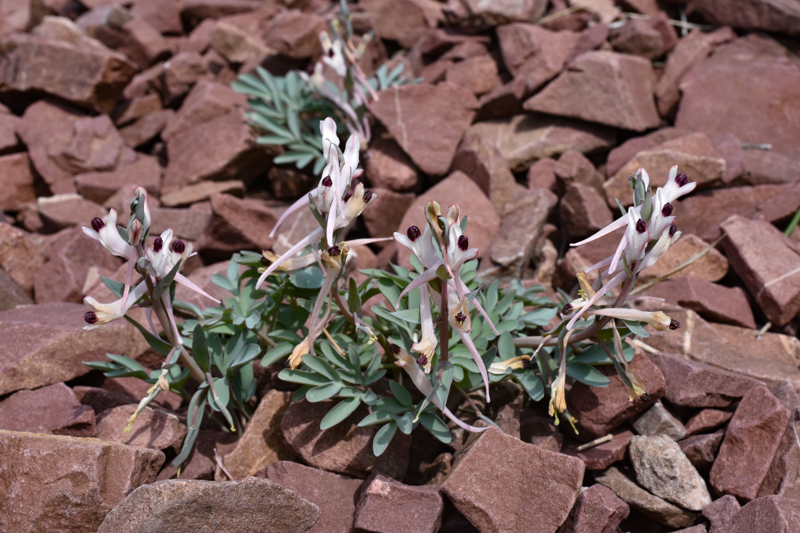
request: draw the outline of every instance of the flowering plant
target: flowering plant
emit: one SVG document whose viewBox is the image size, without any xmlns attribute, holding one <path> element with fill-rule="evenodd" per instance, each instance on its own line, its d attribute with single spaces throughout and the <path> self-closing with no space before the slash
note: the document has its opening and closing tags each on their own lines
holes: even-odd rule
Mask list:
<svg viewBox="0 0 800 533">
<path fill-rule="evenodd" d="M 107 306 L 87 297 L 87 329 L 124 316 L 136 326 L 165 361 L 160 370 L 150 373 L 134 360 L 110 354 L 111 362 L 86 363 L 110 376 L 136 376 L 154 384 L 130 421 L 161 391 L 170 390 L 187 398 L 189 431 L 176 465 L 186 460 L 204 419 L 238 432 L 252 416 L 256 358 L 265 367 L 286 359 L 280 379 L 298 385 L 293 399 L 314 402 L 334 400 L 319 426 L 324 430 L 342 422 L 364 403 L 370 410 L 358 425 L 381 425 L 372 443 L 375 455 L 383 454 L 397 431 L 408 434 L 421 425 L 442 442 L 451 442 L 451 430 L 477 432 L 495 423 L 481 411 L 491 407 L 491 384 L 513 380 L 536 402 L 549 393 L 550 413 L 572 423 L 565 396 L 566 376 L 593 386 L 607 386 L 610 380 L 594 366 L 613 363 L 633 401 L 648 394 L 628 366 L 634 350 L 622 342 L 630 334 L 647 337 L 644 325 L 673 330 L 680 325 L 662 312 L 643 312 L 624 306 L 641 271 L 653 265 L 678 237 L 672 202 L 695 187 L 673 166 L 667 184 L 651 195 L 648 173 L 642 169 L 632 178 L 633 204 L 622 217 L 576 247 L 625 227 L 624 235 L 613 255 L 579 274 L 578 298 L 571 301 L 565 293 L 548 299 L 542 286 L 524 288 L 518 280 L 501 289 L 497 282 L 483 287 L 477 279 L 478 248 L 470 247 L 467 219 L 455 204 L 444 210 L 434 201 L 425 208 L 425 229 L 413 226 L 392 238 L 409 251 L 413 271 L 393 264 L 392 271 L 361 270 L 366 279 L 358 284 L 352 275 L 353 248 L 383 239 L 344 240 L 346 230 L 377 197 L 359 182 L 360 136 L 351 134 L 342 152 L 335 122 L 330 117 L 319 123 L 325 162 L 317 188 L 291 206 L 272 229 L 273 236 L 290 214 L 308 208 L 319 225 L 284 254 L 243 252 L 234 256 L 225 276 L 217 275 L 211 280 L 233 294 L 221 305 L 204 309 L 174 299 L 175 283 L 181 283 L 214 300 L 179 272 L 193 248 L 166 231 L 147 245 L 150 221 L 146 192 L 137 188 L 127 229 L 117 228 L 114 210 L 104 220 L 96 219 L 84 231 L 114 254 L 130 261 L 125 283 L 103 280 L 122 299 Z M 149 329 L 125 314 L 136 306 L 144 308 Z M 596 269 L 602 273 L 592 285 L 585 274 Z M 131 288 L 134 269 L 144 280 Z M 381 296 L 384 301 L 365 309 L 365 303 Z M 197 387 L 190 393 L 186 385 L 192 379 Z"/>
</svg>

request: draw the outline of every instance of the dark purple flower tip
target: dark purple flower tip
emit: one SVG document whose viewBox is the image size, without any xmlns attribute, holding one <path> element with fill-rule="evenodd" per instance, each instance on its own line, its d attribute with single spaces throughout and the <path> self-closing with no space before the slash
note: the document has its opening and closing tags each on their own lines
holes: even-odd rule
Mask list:
<svg viewBox="0 0 800 533">
<path fill-rule="evenodd" d="M 331 58 L 333 58 L 335 54 L 333 48 L 331 48 L 328 52 L 328 56 Z"/>
<path fill-rule="evenodd" d="M 314 66 L 312 65 L 308 65 L 306 68 L 306 73 L 309 75 L 313 75 L 314 73 Z"/>
<path fill-rule="evenodd" d="M 344 198 L 344 202 L 346 202 L 352 197 L 352 193 L 351 192 L 347 192 Z"/>
<path fill-rule="evenodd" d="M 568 303 L 563 307 L 562 311 L 562 315 L 570 315 L 574 310 L 571 304 L 572 303 Z"/>
<path fill-rule="evenodd" d="M 95 312 L 91 311 L 85 313 L 84 318 L 85 322 L 86 322 L 91 325 L 97 323 L 98 319 L 98 318 Z"/>
<path fill-rule="evenodd" d="M 322 185 L 325 187 L 330 187 L 333 185 L 332 180 L 330 176 L 325 176 L 322 181 Z"/>
<path fill-rule="evenodd" d="M 172 243 L 172 251 L 175 253 L 182 254 L 185 250 L 185 244 L 182 240 L 177 240 Z"/>
<path fill-rule="evenodd" d="M 428 360 L 426 356 L 421 354 L 417 359 L 416 362 L 421 366 L 425 366 L 428 364 Z"/>
<path fill-rule="evenodd" d="M 679 187 L 682 187 L 688 183 L 688 176 L 684 173 L 678 173 L 676 177 L 676 182 Z"/>
<path fill-rule="evenodd" d="M 91 225 L 93 229 L 97 232 L 98 232 L 103 228 L 105 227 L 105 224 L 102 219 L 98 217 L 94 217 L 91 221 Z"/>
<path fill-rule="evenodd" d="M 462 323 L 466 320 L 467 317 L 465 316 L 463 312 L 459 311 L 456 315 L 455 318 L 457 322 Z"/>
<path fill-rule="evenodd" d="M 636 222 L 636 227 L 635 225 L 636 230 L 639 234 L 643 234 L 645 232 L 646 228 L 646 224 L 645 224 L 644 220 L 640 219 Z"/>
<path fill-rule="evenodd" d="M 651 396 L 646 392 L 645 392 L 641 394 L 640 398 L 645 402 L 649 401 L 651 400 Z"/>
<path fill-rule="evenodd" d="M 677 226 L 674 224 L 672 224 L 669 229 L 669 233 L 670 237 L 672 237 L 674 236 L 676 231 L 677 231 Z"/>
<path fill-rule="evenodd" d="M 271 261 L 262 255 L 260 259 L 260 261 L 262 265 L 267 267 L 271 265 L 272 263 L 272 261 Z"/>
<path fill-rule="evenodd" d="M 417 226 L 413 225 L 407 229 L 407 235 L 409 239 L 413 242 L 418 238 L 421 236 L 421 232 L 419 228 Z"/>
<path fill-rule="evenodd" d="M 341 249 L 337 246 L 335 245 L 328 248 L 327 253 L 332 257 L 336 257 L 340 255 L 341 255 Z"/>
<path fill-rule="evenodd" d="M 465 235 L 461 235 L 458 239 L 457 243 L 460 250 L 465 251 L 467 250 L 469 246 L 469 242 L 467 237 Z"/>
<path fill-rule="evenodd" d="M 161 237 L 157 237 L 154 239 L 153 246 L 153 250 L 155 253 L 159 253 L 162 249 L 163 245 L 163 241 Z"/>
<path fill-rule="evenodd" d="M 366 190 L 363 194 L 362 198 L 365 203 L 369 203 L 374 196 L 374 193 L 370 190 Z"/>
<path fill-rule="evenodd" d="M 663 206 L 662 210 L 662 214 L 664 217 L 668 217 L 672 214 L 673 210 L 673 206 L 669 203 L 667 203 Z"/>
<path fill-rule="evenodd" d="M 394 355 L 398 355 L 399 354 L 401 350 L 399 346 L 393 343 L 390 343 L 390 349 Z"/>
<path fill-rule="evenodd" d="M 669 329 L 674 330 L 680 328 L 680 322 L 676 320 L 672 319 L 671 319 L 669 327 Z"/>
</svg>

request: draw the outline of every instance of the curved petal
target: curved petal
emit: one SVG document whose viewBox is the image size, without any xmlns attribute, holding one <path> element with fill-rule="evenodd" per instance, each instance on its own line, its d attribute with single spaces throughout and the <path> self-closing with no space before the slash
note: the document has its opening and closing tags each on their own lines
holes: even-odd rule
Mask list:
<svg viewBox="0 0 800 533">
<path fill-rule="evenodd" d="M 410 291 L 436 278 L 437 276 L 437 270 L 440 265 L 443 264 L 443 260 L 440 259 L 438 264 L 433 267 L 427 269 L 415 279 L 402 291 L 394 305 L 395 309 L 397 309 L 403 296 Z"/>
<path fill-rule="evenodd" d="M 301 240 L 281 256 L 264 271 L 259 278 L 256 285 L 256 289 L 258 289 L 268 275 L 274 272 L 281 264 L 311 243 L 323 236 L 323 230 L 320 226 L 310 234 Z"/>
<path fill-rule="evenodd" d="M 486 397 L 486 401 L 490 402 L 489 382 L 488 373 L 484 363 L 477 350 L 469 334 L 462 331 L 456 328 L 454 328 L 461 338 L 462 343 L 468 348 L 475 362 L 478 367 L 485 384 Z"/>
<path fill-rule="evenodd" d="M 276 232 L 281 225 L 289 216 L 309 203 L 309 199 L 308 195 L 304 195 L 291 205 L 279 218 L 276 223 L 274 227 L 271 231 L 269 235 L 270 238 L 274 238 Z M 316 191 L 313 191 L 311 194 L 316 197 L 317 195 Z"/>
</svg>

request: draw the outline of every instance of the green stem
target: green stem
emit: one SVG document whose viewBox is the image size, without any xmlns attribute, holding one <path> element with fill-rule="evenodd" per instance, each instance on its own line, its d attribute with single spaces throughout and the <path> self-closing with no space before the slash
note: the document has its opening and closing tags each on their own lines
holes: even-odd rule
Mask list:
<svg viewBox="0 0 800 533">
<path fill-rule="evenodd" d="M 800 221 L 800 208 L 798 208 L 798 209 L 794 216 L 787 227 L 784 233 L 788 236 L 791 234 Z"/>
</svg>

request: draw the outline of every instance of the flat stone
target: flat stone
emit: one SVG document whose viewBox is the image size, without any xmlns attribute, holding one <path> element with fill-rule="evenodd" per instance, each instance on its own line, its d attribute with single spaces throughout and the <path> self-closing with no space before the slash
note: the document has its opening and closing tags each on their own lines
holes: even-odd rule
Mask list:
<svg viewBox="0 0 800 533">
<path fill-rule="evenodd" d="M 765 478 L 782 439 L 791 414 L 764 386 L 747 391 L 729 424 L 718 455 L 711 470 L 710 481 L 715 490 L 722 494 L 731 494 L 743 500 L 750 500 L 756 498 L 758 490 Z"/>
<path fill-rule="evenodd" d="M 615 462 L 622 461 L 625 457 L 629 442 L 634 435 L 630 430 L 622 431 L 616 430 L 616 432 L 611 440 L 593 447 L 580 451 L 577 450 L 577 445 L 567 445 L 562 449 L 563 453 L 579 458 L 584 462 L 586 469 L 591 470 L 603 470 L 607 468 Z"/>
<path fill-rule="evenodd" d="M 565 523 L 558 529 L 557 533 L 613 533 L 624 519 L 629 515 L 630 507 L 609 489 L 603 485 L 596 484 L 583 491 L 578 497 Z"/>
<path fill-rule="evenodd" d="M 85 199 L 100 204 L 104 202 L 126 184 L 134 183 L 138 186 L 144 187 L 150 195 L 158 196 L 160 192 L 161 176 L 161 168 L 158 162 L 157 158 L 140 154 L 135 162 L 109 172 L 93 172 L 76 175 L 74 179 L 77 190 Z M 89 220 L 88 213 L 84 216 L 84 220 Z"/>
<path fill-rule="evenodd" d="M 0 358 L 0 395 L 23 389 L 31 389 L 73 379 L 91 371 L 82 361 L 106 360 L 106 353 L 114 353 L 134 358 L 144 350 L 138 331 L 124 321 L 117 321 L 91 331 L 83 331 L 85 306 L 78 304 L 53 302 L 34 306 L 22 307 L 0 312 L 0 335 L 4 340 L 4 349 Z"/>
<path fill-rule="evenodd" d="M 24 152 L 0 156 L 0 193 L 0 211 L 19 211 L 24 203 L 36 201 L 36 193 L 34 187 L 34 179 L 33 168 L 28 154 Z M 0 114 L 0 120 L 4 116 Z"/>
<path fill-rule="evenodd" d="M 633 427 L 639 435 L 651 436 L 664 435 L 676 441 L 681 439 L 686 436 L 687 430 L 679 420 L 666 410 L 661 402 L 657 401 L 651 408 L 646 411 L 633 423 Z"/>
<path fill-rule="evenodd" d="M 684 233 L 659 259 L 658 263 L 640 273 L 639 280 L 643 282 L 663 276 L 689 260 L 695 255 L 705 250 L 709 245 L 694 234 Z M 728 273 L 729 263 L 725 256 L 715 248 L 698 259 L 673 277 L 691 276 L 708 281 L 719 281 Z"/>
<path fill-rule="evenodd" d="M 0 509 L 0 528 L 6 531 L 28 532 L 65 530 L 86 533 L 96 531 L 107 514 L 138 486 L 152 482 L 165 459 L 163 452 L 91 439 L 7 431 L 0 430 L 0 455 L 4 458 L 0 465 L 0 497 L 5 503 Z"/>
<path fill-rule="evenodd" d="M 506 204 L 514 197 L 518 187 L 505 159 L 496 147 L 483 137 L 473 134 L 468 134 L 461 143 L 454 157 L 452 171 L 461 171 L 474 180 L 485 194 L 492 202 L 498 215 L 503 216 L 506 210 Z"/>
<path fill-rule="evenodd" d="M 83 386 L 76 386 L 71 389 L 81 404 L 91 407 L 97 413 L 101 413 L 106 410 L 122 405 L 133 404 L 138 404 L 139 400 L 123 394 L 115 393 L 99 387 Z"/>
<path fill-rule="evenodd" d="M 364 163 L 365 177 L 374 187 L 383 188 L 398 192 L 404 192 L 414 189 L 417 185 L 419 180 L 417 172 L 412 161 L 399 145 L 392 139 L 377 138 L 371 141 Z"/>
<path fill-rule="evenodd" d="M 666 525 L 672 528 L 678 528 L 692 526 L 696 521 L 695 514 L 680 508 L 650 493 L 635 483 L 627 476 L 615 467 L 611 467 L 603 474 L 594 478 L 597 482 L 609 488 L 632 508 L 658 523 Z"/>
<path fill-rule="evenodd" d="M 578 151 L 574 150 L 568 150 L 561 155 L 553 169 L 558 179 L 559 193 L 563 195 L 571 184 L 576 183 L 591 187 L 601 193 L 603 184 L 605 180 L 604 176 L 596 170 L 593 163 L 584 155 Z"/>
<path fill-rule="evenodd" d="M 732 417 L 732 413 L 715 409 L 704 409 L 695 415 L 685 424 L 686 434 L 688 436 L 708 431 L 716 428 L 728 421 Z"/>
<path fill-rule="evenodd" d="M 266 479 L 250 478 L 242 481 L 218 482 L 195 480 L 166 480 L 143 486 L 132 493 L 108 514 L 97 533 L 110 533 L 124 530 L 137 532 L 156 531 L 200 531 L 204 529 L 222 532 L 306 533 L 319 519 L 320 511 L 317 506 L 301 498 L 294 492 Z"/>
<path fill-rule="evenodd" d="M 280 430 L 280 421 L 291 402 L 291 393 L 270 390 L 262 399 L 234 449 L 223 457 L 223 463 L 229 473 L 236 479 L 243 479 L 253 475 L 276 461 L 282 461 L 291 459 L 295 456 L 290 449 L 284 444 Z"/>
<path fill-rule="evenodd" d="M 357 423 L 368 413 L 363 405 L 345 421 L 324 431 L 319 430 L 319 423 L 334 404 L 332 399 L 312 404 L 304 400 L 291 404 L 281 420 L 281 430 L 286 441 L 295 453 L 305 462 L 314 467 L 355 477 L 364 478 L 373 470 L 382 472 L 396 479 L 402 479 L 408 467 L 410 438 L 402 434 L 396 434 L 386 451 L 377 458 L 372 454 L 372 439 L 377 430 L 375 426 L 358 427 Z"/>
<path fill-rule="evenodd" d="M 494 429 L 489 429 L 478 437 L 470 447 L 462 453 L 441 489 L 459 511 L 483 532 L 494 532 L 523 530 L 531 532 L 552 532 L 566 520 L 576 500 L 583 478 L 584 466 L 582 461 L 565 455 L 547 451 L 514 438 Z"/>
<path fill-rule="evenodd" d="M 159 234 L 168 229 L 172 229 L 174 237 L 190 241 L 197 241 L 206 234 L 210 223 L 213 217 L 212 213 L 209 209 L 191 208 L 173 208 L 151 207 L 151 214 L 153 221 L 151 228 L 151 234 Z"/>
<path fill-rule="evenodd" d="M 34 390 L 24 390 L 14 393 L 0 403 L 0 429 L 9 431 L 52 434 L 54 430 L 70 423 L 82 406 L 70 388 L 63 383 L 58 383 Z"/>
<path fill-rule="evenodd" d="M 154 66 L 157 74 L 153 84 L 161 95 L 165 106 L 174 107 L 180 104 L 191 89 L 198 82 L 205 79 L 211 79 L 212 74 L 209 68 L 209 62 L 203 57 L 196 53 L 190 52 L 180 52 L 162 64 Z M 134 84 L 135 80 L 129 86 Z"/>
<path fill-rule="evenodd" d="M 19 285 L 27 295 L 33 295 L 33 277 L 40 265 L 46 260 L 45 250 L 47 242 L 43 237 L 31 234 L 24 230 L 7 223 L 0 222 L 0 268 L 5 271 L 12 280 Z"/>
<path fill-rule="evenodd" d="M 506 160 L 511 170 L 515 172 L 525 170 L 538 159 L 556 156 L 570 150 L 575 150 L 585 154 L 611 147 L 616 141 L 616 134 L 614 129 L 570 119 L 537 114 L 524 114 L 502 119 L 491 120 L 474 124 L 467 130 L 467 135 L 474 133 L 482 136 L 495 145 Z"/>
<path fill-rule="evenodd" d="M 449 22 L 455 20 L 456 24 L 465 31 L 485 28 L 515 22 L 525 22 L 539 19 L 544 13 L 547 7 L 547 2 L 540 0 L 506 0 L 489 3 L 482 2 L 478 0 L 467 0 L 463 2 L 448 2 L 446 8 Z"/>
<path fill-rule="evenodd" d="M 706 471 L 711 467 L 716 457 L 724 435 L 723 431 L 719 431 L 709 434 L 701 434 L 689 437 L 681 441 L 679 444 L 682 450 L 692 464 L 698 469 Z"/>
<path fill-rule="evenodd" d="M 259 37 L 243 30 L 235 25 L 221 20 L 216 24 L 211 37 L 211 45 L 214 50 L 229 62 L 234 63 L 244 63 L 250 61 L 259 62 L 276 52 L 265 45 Z"/>
<path fill-rule="evenodd" d="M 308 175 L 293 169 L 273 166 L 270 170 L 268 176 L 271 191 L 274 197 L 281 200 L 292 199 L 298 198 L 306 194 L 312 187 L 312 178 Z"/>
<path fill-rule="evenodd" d="M 385 0 L 365 0 L 363 8 L 368 14 L 377 35 L 383 39 L 395 40 L 405 47 L 410 47 L 431 28 L 435 28 L 441 16 L 441 6 L 432 0 L 403 0 L 399 1 Z"/>
<path fill-rule="evenodd" d="M 664 13 L 663 18 L 658 14 L 647 19 L 629 19 L 623 26 L 613 29 L 609 34 L 609 40 L 614 50 L 623 53 L 636 55 L 652 60 L 662 56 L 675 45 L 678 39 L 674 29 L 669 26 L 668 17 Z M 666 24 L 663 19 L 667 19 Z"/>
<path fill-rule="evenodd" d="M 7 310 L 22 305 L 33 305 L 33 301 L 23 288 L 12 279 L 4 270 L 0 269 L 0 310 Z"/>
<path fill-rule="evenodd" d="M 244 108 L 246 104 L 246 97 L 240 93 L 233 91 L 229 86 L 210 80 L 201 79 L 190 90 L 177 113 L 170 117 L 166 126 L 161 134 L 162 138 L 168 142 L 180 133 L 222 116 L 237 108 Z"/>
<path fill-rule="evenodd" d="M 3 155 L 15 152 L 21 149 L 20 139 L 16 136 L 16 130 L 19 123 L 19 118 L 14 115 L 4 106 L 0 105 L 0 155 Z"/>
<path fill-rule="evenodd" d="M 774 456 L 766 476 L 759 489 L 757 497 L 762 497 L 770 495 L 776 495 L 796 499 L 800 496 L 800 444 L 798 444 L 798 424 L 795 418 L 797 411 L 793 411 L 793 415 L 786 428 L 777 451 Z"/>
<path fill-rule="evenodd" d="M 98 417 L 97 426 L 97 435 L 100 440 L 159 450 L 170 450 L 177 453 L 180 449 L 187 432 L 186 425 L 175 416 L 159 410 L 146 407 L 140 412 L 130 430 L 125 432 L 128 421 L 137 409 L 137 405 L 125 405 L 106 410 Z"/>
<path fill-rule="evenodd" d="M 741 506 L 736 498 L 731 495 L 725 495 L 708 505 L 702 510 L 702 514 L 710 521 L 710 526 L 709 533 L 722 533 L 728 530 L 732 519 L 740 511 Z"/>
<path fill-rule="evenodd" d="M 589 51 L 575 59 L 569 68 L 537 94 L 522 105 L 527 110 L 571 117 L 630 130 L 641 131 L 659 126 L 660 121 L 653 97 L 655 78 L 649 61 L 640 57 L 604 51 Z M 586 105 L 587 102 L 603 102 L 603 105 Z"/>
<path fill-rule="evenodd" d="M 538 160 L 530 166 L 527 172 L 527 184 L 529 189 L 543 188 L 555 191 L 557 178 L 554 171 L 557 161 L 551 158 L 547 157 Z"/>
<path fill-rule="evenodd" d="M 523 23 L 515 23 L 499 26 L 496 30 L 505 66 L 513 76 L 524 81 L 526 94 L 532 94 L 557 75 L 562 72 L 573 49 L 580 38 L 580 34 L 572 31 L 551 31 L 538 25 Z"/>
<path fill-rule="evenodd" d="M 726 371 L 708 364 L 690 360 L 678 354 L 661 353 L 651 354 L 651 360 L 661 371 L 667 383 L 665 396 L 672 404 L 693 407 L 724 407 L 730 405 L 738 399 L 744 396 L 748 391 L 762 385 L 756 380 Z"/>
<path fill-rule="evenodd" d="M 712 501 L 704 480 L 682 452 L 678 444 L 671 437 L 664 435 L 636 436 L 630 442 L 629 450 L 632 462 L 636 472 L 638 482 L 654 494 L 668 501 L 690 510 L 699 511 Z"/>
<path fill-rule="evenodd" d="M 779 496 L 768 496 L 753 501 L 745 505 L 732 519 L 728 531 L 732 533 L 747 533 L 757 531 L 768 531 L 778 533 L 789 533 L 800 529 L 800 501 Z"/>
<path fill-rule="evenodd" d="M 560 213 L 562 227 L 571 241 L 578 241 L 595 233 L 613 222 L 613 215 L 604 198 L 597 190 L 590 186 L 579 183 L 571 183 L 567 188 L 565 195 L 561 198 Z"/>
<path fill-rule="evenodd" d="M 525 413 L 519 423 L 519 437 L 523 442 L 527 442 L 553 452 L 561 452 L 564 439 L 562 434 L 555 425 L 552 418 L 536 416 L 530 416 L 529 413 Z M 500 414 L 499 412 L 497 424 L 502 428 L 500 421 Z M 504 429 L 505 433 L 514 434 L 509 432 Z"/>
<path fill-rule="evenodd" d="M 694 311 L 707 320 L 724 323 L 746 328 L 756 329 L 755 319 L 745 291 L 740 287 L 727 287 L 690 276 L 685 276 L 679 278 L 666 280 L 654 286 L 646 291 L 646 295 L 665 299 L 665 301 Z"/>
<path fill-rule="evenodd" d="M 498 73 L 497 62 L 489 55 L 481 55 L 465 59 L 456 63 L 448 69 L 445 75 L 445 81 L 464 87 L 471 91 L 475 96 L 479 96 L 489 92 L 502 83 Z"/>
<path fill-rule="evenodd" d="M 229 432 L 201 429 L 199 432 L 189 456 L 180 467 L 180 475 L 178 475 L 178 467 L 168 464 L 159 472 L 158 480 L 176 479 L 189 480 L 196 479 L 211 480 L 215 479 L 215 472 L 218 468 L 215 454 L 222 456 L 228 453 L 235 447 L 237 436 Z M 225 477 L 222 481 L 229 481 Z"/>
<path fill-rule="evenodd" d="M 353 523 L 353 530 L 360 533 L 372 532 L 379 533 L 437 533 L 441 525 L 444 502 L 437 486 L 424 486 L 418 487 L 407 485 L 374 471 L 361 487 Z"/>
<path fill-rule="evenodd" d="M 740 29 L 749 30 L 763 30 L 769 32 L 795 34 L 800 33 L 800 8 L 793 4 L 772 0 L 746 0 L 737 2 L 735 10 L 724 9 L 714 2 L 707 0 L 690 0 L 687 13 L 697 13 L 710 23 L 719 26 L 729 26 Z"/>
<path fill-rule="evenodd" d="M 134 122 L 120 129 L 120 135 L 125 143 L 130 147 L 136 148 L 146 144 L 155 139 L 167 126 L 175 113 L 172 109 L 166 109 L 151 113 L 140 118 Z"/>
<path fill-rule="evenodd" d="M 472 121 L 478 106 L 478 102 L 469 90 L 460 86 L 445 82 L 434 86 L 426 83 L 411 85 L 396 86 L 378 93 L 380 99 L 372 102 L 370 109 L 378 120 L 385 125 L 396 141 L 422 171 L 432 175 L 439 176 L 446 174 L 462 136 Z"/>
<path fill-rule="evenodd" d="M 461 216 L 468 216 L 468 226 L 465 234 L 469 240 L 470 247 L 476 247 L 480 250 L 487 250 L 490 246 L 500 227 L 500 220 L 491 202 L 476 183 L 462 172 L 455 172 L 418 197 L 406 212 L 397 230 L 404 234 L 411 225 L 415 225 L 420 228 L 424 228 L 426 223 L 424 211 L 429 202 L 436 201 L 444 211 L 452 204 L 459 205 Z M 399 254 L 399 264 L 407 268 L 411 265 L 407 258 L 409 254 L 404 247 Z"/>
<path fill-rule="evenodd" d="M 657 366 L 652 363 L 648 356 L 638 353 L 629 364 L 629 368 L 643 384 L 650 397 L 649 401 L 638 398 L 631 402 L 627 390 L 611 364 L 597 368 L 611 381 L 607 387 L 592 387 L 578 382 L 574 384 L 567 398 L 567 402 L 571 415 L 578 419 L 577 425 L 580 431 L 580 439 L 588 441 L 605 435 L 627 420 L 644 411 L 664 395 L 666 384 L 663 376 Z"/>
<path fill-rule="evenodd" d="M 698 525 L 674 531 L 673 533 L 707 533 L 707 527 L 703 524 L 698 524 Z"/>
<path fill-rule="evenodd" d="M 309 467 L 290 461 L 277 461 L 267 466 L 266 470 L 259 472 L 258 477 L 262 476 L 271 481 L 293 491 L 302 498 L 318 506 L 321 514 L 319 521 L 308 531 L 311 533 L 322 533 L 338 531 L 346 532 L 352 530 L 358 492 L 364 480 L 351 478 Z"/>
<path fill-rule="evenodd" d="M 372 192 L 377 196 L 372 202 L 369 209 L 365 209 L 361 216 L 371 238 L 391 237 L 396 230 L 416 198 L 412 193 L 400 193 L 387 189 L 372 188 Z M 388 244 L 388 241 L 375 243 L 378 247 L 382 248 Z"/>
<path fill-rule="evenodd" d="M 199 239 L 197 247 L 205 254 L 214 254 L 219 257 L 228 256 L 235 251 L 246 249 L 257 251 L 269 250 L 275 240 L 269 237 L 269 233 L 276 223 L 278 216 L 274 211 L 252 200 L 243 200 L 228 194 L 216 194 L 211 197 L 212 217 L 205 234 Z"/>
<path fill-rule="evenodd" d="M 784 325 L 793 319 L 800 311 L 800 251 L 787 236 L 766 221 L 751 221 L 735 215 L 722 223 L 721 228 L 728 236 L 723 245 L 735 271 L 744 282 L 748 290 L 770 321 L 777 325 Z"/>
<path fill-rule="evenodd" d="M 42 221 L 44 223 L 43 232 L 52 233 L 67 228 L 74 227 L 94 218 L 104 218 L 108 212 L 101 206 L 74 193 L 60 194 L 48 197 L 40 197 L 37 201 L 37 208 Z"/>
</svg>

